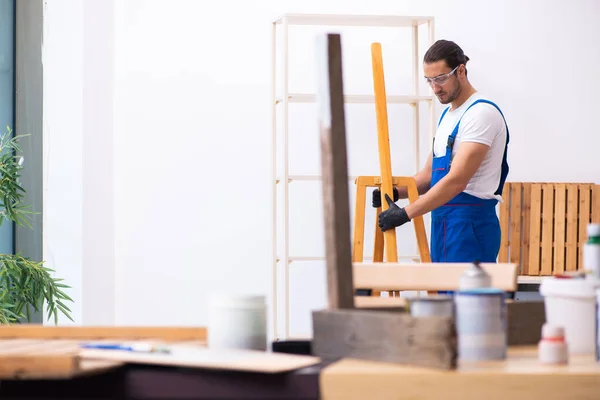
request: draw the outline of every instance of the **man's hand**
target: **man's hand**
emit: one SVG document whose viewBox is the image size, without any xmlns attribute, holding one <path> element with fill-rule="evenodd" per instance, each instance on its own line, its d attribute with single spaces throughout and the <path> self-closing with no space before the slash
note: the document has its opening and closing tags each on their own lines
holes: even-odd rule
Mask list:
<svg viewBox="0 0 600 400">
<path fill-rule="evenodd" d="M 372 207 L 377 208 L 381 207 L 381 191 L 377 188 L 373 191 L 372 200 Z M 396 187 L 393 187 L 393 192 L 394 202 L 398 201 L 399 199 L 399 195 L 398 191 Z"/>
<path fill-rule="evenodd" d="M 397 205 L 390 199 L 389 195 L 385 194 L 386 200 L 389 206 L 388 210 L 384 211 L 379 214 L 378 223 L 381 230 L 384 231 L 400 226 L 410 221 L 410 219 L 407 214 L 405 210 Z"/>
</svg>

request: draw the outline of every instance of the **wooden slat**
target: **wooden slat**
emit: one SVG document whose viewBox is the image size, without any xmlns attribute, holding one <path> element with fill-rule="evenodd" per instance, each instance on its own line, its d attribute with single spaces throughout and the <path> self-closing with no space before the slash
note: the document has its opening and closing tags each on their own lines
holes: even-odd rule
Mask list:
<svg viewBox="0 0 600 400">
<path fill-rule="evenodd" d="M 578 220 L 579 198 L 579 189 L 577 184 L 567 184 L 567 194 L 566 239 L 566 258 L 565 263 L 566 267 L 566 271 L 576 271 L 578 267 Z"/>
<path fill-rule="evenodd" d="M 529 275 L 529 263 L 530 245 L 531 201 L 531 183 L 523 183 L 522 212 L 522 223 L 521 254 L 521 275 Z"/>
<path fill-rule="evenodd" d="M 15 338 L 24 339 L 28 338 L 59 339 L 84 339 L 84 340 L 117 338 L 138 339 L 160 338 L 164 340 L 206 340 L 206 327 L 96 327 L 51 326 L 30 324 L 25 325 L 9 325 L 11 326 L 0 325 L 0 338 Z"/>
<path fill-rule="evenodd" d="M 541 249 L 540 245 L 541 241 L 541 231 L 542 227 L 541 220 L 542 194 L 542 185 L 538 183 L 533 183 L 531 186 L 531 200 L 530 235 L 529 258 L 529 267 L 528 265 L 529 275 L 539 275 L 540 271 L 540 264 L 541 260 L 540 255 Z"/>
<path fill-rule="evenodd" d="M 384 246 L 384 237 L 382 232 L 378 225 L 378 217 L 382 210 L 382 208 L 378 206 L 376 213 L 374 226 L 375 232 L 374 238 L 373 261 L 378 262 L 383 262 Z"/>
<path fill-rule="evenodd" d="M 578 220 L 579 227 L 578 250 L 578 270 L 583 268 L 583 252 L 584 244 L 587 240 L 587 227 L 590 222 L 591 194 L 592 185 L 588 184 L 581 184 L 579 187 L 579 222 Z"/>
<path fill-rule="evenodd" d="M 593 223 L 600 223 L 600 185 L 593 185 L 593 194 L 592 205 L 593 203 L 591 219 Z"/>
<path fill-rule="evenodd" d="M 317 95 L 318 122 L 320 135 L 323 203 L 324 207 L 324 220 L 328 307 L 332 309 L 354 308 L 354 289 L 352 281 L 352 256 L 350 232 L 350 217 L 348 191 L 348 178 L 343 79 L 342 70 L 342 59 L 341 38 L 339 34 L 323 34 L 318 37 L 317 78 L 318 76 Z"/>
<path fill-rule="evenodd" d="M 355 202 L 354 225 L 354 234 L 352 252 L 352 262 L 359 262 L 363 260 L 364 248 L 365 224 L 364 225 L 366 208 L 366 187 L 362 181 L 363 180 L 359 177 L 356 182 L 356 197 Z"/>
<path fill-rule="evenodd" d="M 509 253 L 509 262 L 513 263 L 520 264 L 521 250 L 521 218 L 522 196 L 521 192 L 522 188 L 520 183 L 515 182 L 511 184 L 510 190 L 511 194 L 510 217 L 509 225 L 510 227 L 510 236 L 509 240 L 510 244 Z"/>
<path fill-rule="evenodd" d="M 542 244 L 541 261 L 541 275 L 552 275 L 553 259 L 553 243 L 554 201 L 554 185 L 546 183 L 542 185 L 543 196 L 542 197 L 543 206 L 542 213 L 542 236 L 541 240 Z"/>
<path fill-rule="evenodd" d="M 15 355 L 41 355 L 39 356 L 50 354 L 70 354 L 74 355 L 78 352 L 79 342 L 71 340 L 31 339 L 26 339 L 24 340 L 9 340 L 5 342 L 0 350 L 0 364 L 6 356 Z"/>
<path fill-rule="evenodd" d="M 510 212 L 511 192 L 511 188 L 512 184 L 506 181 L 503 191 L 503 201 L 500 206 L 499 213 L 500 224 L 501 230 L 501 241 L 499 253 L 498 257 L 498 261 L 502 263 L 508 262 L 509 246 L 509 226 Z"/>
<path fill-rule="evenodd" d="M 555 187 L 554 235 L 553 272 L 555 274 L 565 272 L 565 258 L 566 236 L 565 232 L 566 226 L 566 209 L 567 205 L 566 192 L 566 185 L 562 183 L 557 183 Z"/>
</svg>

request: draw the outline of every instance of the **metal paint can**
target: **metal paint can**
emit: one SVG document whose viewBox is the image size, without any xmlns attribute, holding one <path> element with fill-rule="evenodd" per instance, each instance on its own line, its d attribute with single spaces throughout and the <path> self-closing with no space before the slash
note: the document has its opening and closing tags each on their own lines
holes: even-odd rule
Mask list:
<svg viewBox="0 0 600 400">
<path fill-rule="evenodd" d="M 458 356 L 460 360 L 476 361 L 485 360 L 500 360 L 506 358 L 507 350 L 507 331 L 505 297 L 504 291 L 493 288 L 475 288 L 456 292 L 454 299 L 456 310 L 456 327 L 458 338 Z"/>
<path fill-rule="evenodd" d="M 416 317 L 430 317 L 434 316 L 441 317 L 454 317 L 454 304 L 452 296 L 442 295 L 433 295 L 435 296 L 414 297 L 408 298 L 408 306 L 411 316 Z"/>
</svg>

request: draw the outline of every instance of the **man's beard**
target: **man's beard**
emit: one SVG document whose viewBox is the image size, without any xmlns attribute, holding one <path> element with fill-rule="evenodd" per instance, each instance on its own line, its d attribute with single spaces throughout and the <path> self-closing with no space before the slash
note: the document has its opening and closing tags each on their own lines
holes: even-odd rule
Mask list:
<svg viewBox="0 0 600 400">
<path fill-rule="evenodd" d="M 439 100 L 441 104 L 448 104 L 455 100 L 460 94 L 462 90 L 462 88 L 460 84 L 460 82 L 456 81 L 454 86 L 450 92 L 443 92 L 444 95 L 441 99 L 438 95 L 438 100 Z"/>
</svg>

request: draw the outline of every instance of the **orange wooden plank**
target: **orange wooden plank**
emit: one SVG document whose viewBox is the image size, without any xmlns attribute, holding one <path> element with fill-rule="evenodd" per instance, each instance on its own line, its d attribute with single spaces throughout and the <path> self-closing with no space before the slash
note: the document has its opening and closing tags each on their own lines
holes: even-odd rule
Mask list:
<svg viewBox="0 0 600 400">
<path fill-rule="evenodd" d="M 500 206 L 499 215 L 501 231 L 501 241 L 499 253 L 498 257 L 498 261 L 502 263 L 508 262 L 509 246 L 509 227 L 510 211 L 511 193 L 511 189 L 512 183 L 506 182 L 503 189 L 503 201 Z"/>
<path fill-rule="evenodd" d="M 372 59 L 372 69 L 374 89 L 376 115 L 378 138 L 378 147 L 381 177 L 381 201 L 383 211 L 387 210 L 389 207 L 385 197 L 386 193 L 393 200 L 392 172 L 388 125 L 387 100 L 381 43 L 372 43 L 371 47 Z M 385 254 L 387 262 L 397 262 L 398 258 L 396 234 L 396 229 L 390 229 L 384 232 Z"/>
<path fill-rule="evenodd" d="M 355 203 L 353 244 L 352 249 L 352 262 L 362 262 L 363 260 L 364 247 L 365 225 L 366 199 L 366 187 L 361 176 L 356 181 L 356 194 Z"/>
<path fill-rule="evenodd" d="M 521 192 L 522 186 L 520 183 L 516 182 L 511 184 L 511 188 L 510 190 L 511 194 L 510 217 L 510 232 L 509 245 L 510 243 L 509 251 L 510 263 L 515 263 L 520 266 L 521 248 L 521 218 L 522 196 Z"/>
<path fill-rule="evenodd" d="M 131 326 L 109 327 L 100 327 L 88 326 L 84 327 L 66 326 L 47 326 L 32 324 L 24 324 L 22 325 L 0 325 L 0 338 L 14 338 L 23 339 L 27 338 L 60 339 L 83 339 L 87 340 L 113 338 L 143 339 L 154 338 L 159 338 L 163 340 L 206 340 L 207 334 L 206 328 L 202 327 L 138 327 Z"/>
<path fill-rule="evenodd" d="M 577 270 L 578 261 L 578 218 L 579 196 L 579 189 L 577 184 L 566 184 L 567 191 L 566 232 L 566 256 L 565 265 L 567 271 L 573 271 Z"/>
<path fill-rule="evenodd" d="M 521 258 L 522 262 L 521 269 L 521 275 L 529 275 L 529 252 L 530 240 L 531 196 L 531 183 L 523 183 L 522 213 L 522 223 L 523 225 L 521 243 Z"/>
<path fill-rule="evenodd" d="M 600 223 L 600 185 L 593 185 L 592 213 L 591 218 L 593 223 Z"/>
<path fill-rule="evenodd" d="M 384 238 L 383 233 L 379 227 L 378 223 L 378 219 L 380 212 L 381 214 L 382 209 L 381 207 L 377 208 L 374 228 L 375 230 L 374 240 L 373 259 L 374 262 L 383 262 L 384 246 Z"/>
<path fill-rule="evenodd" d="M 541 237 L 541 218 L 542 196 L 542 184 L 534 183 L 531 186 L 530 235 L 529 260 L 529 275 L 539 275 L 540 271 L 540 255 L 541 247 L 540 249 Z"/>
<path fill-rule="evenodd" d="M 553 227 L 554 205 L 554 185 L 550 183 L 542 184 L 543 195 L 542 193 L 542 234 L 541 241 L 542 245 L 541 262 L 541 275 L 552 275 L 553 259 Z"/>
<path fill-rule="evenodd" d="M 566 209 L 567 205 L 566 192 L 566 185 L 563 183 L 559 183 L 555 185 L 554 234 L 553 273 L 563 273 L 565 270 L 565 255 L 566 239 L 565 241 L 566 233 L 565 234 L 566 227 Z"/>
<path fill-rule="evenodd" d="M 581 184 L 579 187 L 579 225 L 578 254 L 578 270 L 583 269 L 583 252 L 584 244 L 587 240 L 587 227 L 590 222 L 591 196 L 592 185 L 588 184 Z"/>
</svg>

